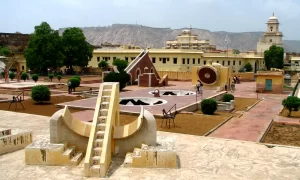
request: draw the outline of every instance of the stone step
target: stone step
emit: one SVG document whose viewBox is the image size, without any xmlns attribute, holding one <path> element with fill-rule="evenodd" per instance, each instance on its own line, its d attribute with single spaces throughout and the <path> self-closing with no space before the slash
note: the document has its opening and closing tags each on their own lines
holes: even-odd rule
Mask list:
<svg viewBox="0 0 300 180">
<path fill-rule="evenodd" d="M 106 123 L 107 116 L 102 116 L 98 117 L 99 124 L 100 123 Z"/>
<path fill-rule="evenodd" d="M 102 102 L 109 102 L 110 100 L 110 96 L 102 96 L 102 100 L 101 98 Z"/>
<path fill-rule="evenodd" d="M 1 129 L 0 132 L 0 137 L 11 135 L 11 129 Z"/>
<path fill-rule="evenodd" d="M 94 156 L 100 156 L 102 151 L 102 147 L 96 147 L 92 150 L 94 150 Z"/>
<path fill-rule="evenodd" d="M 99 108 L 104 109 L 109 109 L 109 102 L 102 102 L 101 105 L 101 107 Z"/>
<path fill-rule="evenodd" d="M 105 89 L 102 91 L 102 95 L 105 96 L 110 96 L 112 92 L 111 89 Z"/>
<path fill-rule="evenodd" d="M 96 134 L 97 139 L 103 139 L 104 137 L 105 131 L 97 131 Z"/>
<path fill-rule="evenodd" d="M 90 168 L 90 176 L 93 177 L 99 177 L 100 175 L 100 165 L 92 165 Z"/>
<path fill-rule="evenodd" d="M 107 116 L 108 112 L 108 109 L 100 109 L 100 116 Z"/>
<path fill-rule="evenodd" d="M 70 158 L 74 157 L 75 153 L 75 147 L 70 147 L 66 149 L 62 154 L 64 156 L 66 156 Z"/>
<path fill-rule="evenodd" d="M 102 147 L 103 141 L 103 139 L 96 139 L 94 142 L 94 147 Z"/>
<path fill-rule="evenodd" d="M 94 156 L 92 157 L 93 165 L 99 165 L 101 156 Z"/>
<path fill-rule="evenodd" d="M 142 144 L 141 147 L 141 149 L 148 149 L 149 146 L 146 144 Z"/>
<path fill-rule="evenodd" d="M 132 153 L 127 153 L 125 157 L 124 163 L 124 167 L 130 167 L 130 166 L 132 163 L 133 162 Z"/>
<path fill-rule="evenodd" d="M 79 152 L 74 155 L 74 156 L 70 161 L 70 165 L 73 166 L 77 166 L 79 163 L 80 165 L 80 163 L 83 158 L 83 153 L 81 152 Z"/>
<path fill-rule="evenodd" d="M 103 89 L 112 89 L 112 85 L 111 85 L 105 84 L 107 85 L 104 85 Z"/>
<path fill-rule="evenodd" d="M 97 131 L 105 131 L 106 125 L 105 123 L 101 123 L 97 124 Z"/>
</svg>

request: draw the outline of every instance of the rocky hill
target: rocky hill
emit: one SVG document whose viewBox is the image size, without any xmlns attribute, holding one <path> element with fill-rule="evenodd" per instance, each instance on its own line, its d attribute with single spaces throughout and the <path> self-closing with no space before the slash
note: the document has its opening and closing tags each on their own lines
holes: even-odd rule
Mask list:
<svg viewBox="0 0 300 180">
<path fill-rule="evenodd" d="M 166 40 L 171 40 L 176 39 L 177 35 L 179 35 L 183 29 L 157 28 L 149 27 L 140 25 L 118 24 L 112 24 L 114 25 L 103 27 L 87 27 L 81 28 L 90 44 L 99 46 L 102 43 L 107 42 L 113 44 L 117 44 L 126 45 L 130 44 L 139 46 L 143 48 L 147 47 L 156 48 L 162 48 L 164 45 Z M 228 49 L 238 49 L 241 51 L 256 50 L 256 45 L 263 33 L 264 32 L 250 32 L 234 33 L 221 31 L 217 32 L 212 32 L 208 30 L 193 28 L 192 33 L 198 35 L 199 39 L 209 39 L 211 43 L 217 46 L 217 49 L 226 49 L 227 47 L 225 40 L 226 38 L 228 41 Z M 284 41 L 285 52 L 300 52 L 300 41 Z M 65 28 L 61 28 L 59 31 L 61 34 Z"/>
</svg>

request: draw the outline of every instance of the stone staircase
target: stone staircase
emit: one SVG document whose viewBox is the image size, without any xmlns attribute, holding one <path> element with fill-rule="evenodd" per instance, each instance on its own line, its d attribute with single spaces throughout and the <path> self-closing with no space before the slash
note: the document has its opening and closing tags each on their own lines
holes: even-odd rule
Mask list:
<svg viewBox="0 0 300 180">
<path fill-rule="evenodd" d="M 68 142 L 64 142 L 63 144 L 51 144 L 49 139 L 41 139 L 34 142 L 30 145 L 26 147 L 25 152 L 25 163 L 28 164 L 50 165 L 63 166 L 76 166 L 80 163 L 83 158 L 83 153 L 81 152 L 76 152 L 76 147 L 74 146 L 69 146 L 68 148 Z"/>
<path fill-rule="evenodd" d="M 113 85 L 110 83 L 103 83 L 101 88 L 99 91 L 97 102 L 95 110 L 91 132 L 87 149 L 87 153 L 84 166 L 85 170 L 85 176 L 100 177 L 104 177 L 106 173 L 105 166 L 104 164 L 107 164 L 106 159 L 107 153 L 111 154 L 106 146 L 110 146 L 111 140 L 108 143 L 108 137 L 112 137 L 111 131 L 112 127 L 112 123 L 107 123 L 107 121 L 111 121 L 112 118 L 108 119 L 108 114 L 112 109 L 114 107 L 109 105 L 112 103 L 111 98 L 115 96 L 114 91 L 117 91 L 115 86 L 113 91 Z M 105 136 L 107 136 L 107 141 L 104 143 Z M 111 125 L 108 130 L 107 129 L 107 124 Z M 104 147 L 106 151 L 102 152 Z M 101 161 L 102 158 L 102 163 Z"/>
<path fill-rule="evenodd" d="M 128 152 L 125 157 L 124 163 L 124 167 L 132 167 L 133 162 L 139 161 L 139 160 L 141 157 L 141 149 L 142 148 L 148 148 L 148 145 L 144 144 L 141 144 L 143 145 L 139 148 L 134 148 L 133 152 Z"/>
</svg>

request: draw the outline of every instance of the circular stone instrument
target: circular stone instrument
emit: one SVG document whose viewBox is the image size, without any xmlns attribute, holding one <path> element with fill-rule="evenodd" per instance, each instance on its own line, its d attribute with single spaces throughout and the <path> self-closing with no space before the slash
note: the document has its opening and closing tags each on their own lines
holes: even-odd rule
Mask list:
<svg viewBox="0 0 300 180">
<path fill-rule="evenodd" d="M 199 68 L 198 72 L 198 76 L 200 80 L 203 84 L 210 85 L 212 85 L 216 83 L 219 77 L 218 71 L 213 67 L 211 66 L 201 66 L 203 67 Z"/>
</svg>

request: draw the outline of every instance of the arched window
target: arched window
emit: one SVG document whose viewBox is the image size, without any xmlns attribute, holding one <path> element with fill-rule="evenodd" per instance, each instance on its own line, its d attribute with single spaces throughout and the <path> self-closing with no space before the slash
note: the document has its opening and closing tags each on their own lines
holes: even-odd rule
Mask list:
<svg viewBox="0 0 300 180">
<path fill-rule="evenodd" d="M 271 26 L 270 29 L 271 33 L 273 30 L 273 26 Z"/>
<path fill-rule="evenodd" d="M 272 42 L 272 39 L 270 39 L 270 42 Z"/>
<path fill-rule="evenodd" d="M 150 73 L 154 73 L 153 66 L 150 71 Z"/>
</svg>

